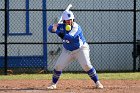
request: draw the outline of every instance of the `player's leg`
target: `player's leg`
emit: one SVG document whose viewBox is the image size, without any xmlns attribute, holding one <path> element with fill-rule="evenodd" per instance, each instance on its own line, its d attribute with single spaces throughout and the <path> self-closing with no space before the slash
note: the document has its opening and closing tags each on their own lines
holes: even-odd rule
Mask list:
<svg viewBox="0 0 140 93">
<path fill-rule="evenodd" d="M 98 76 L 94 67 L 91 65 L 89 53 L 90 49 L 89 51 L 89 47 L 86 43 L 86 45 L 83 46 L 85 47 L 82 47 L 77 56 L 77 58 L 79 62 L 82 67 L 87 73 L 91 79 L 95 82 L 97 88 L 103 88 L 103 86 L 99 81 Z"/>
<path fill-rule="evenodd" d="M 59 78 L 62 73 L 62 71 L 69 63 L 71 59 L 72 59 L 70 55 L 67 51 L 63 50 L 56 63 L 54 67 L 53 75 L 52 82 L 56 84 Z"/>
<path fill-rule="evenodd" d="M 52 78 L 52 82 L 49 87 L 46 88 L 51 89 L 56 89 L 56 85 L 62 73 L 62 70 L 71 62 L 72 58 L 72 57 L 69 52 L 64 49 L 63 49 L 61 54 L 58 59 L 55 65 Z"/>
</svg>

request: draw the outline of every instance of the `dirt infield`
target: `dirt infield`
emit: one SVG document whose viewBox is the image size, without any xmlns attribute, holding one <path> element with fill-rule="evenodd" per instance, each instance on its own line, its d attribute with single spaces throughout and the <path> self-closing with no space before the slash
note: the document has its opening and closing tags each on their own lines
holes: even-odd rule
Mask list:
<svg viewBox="0 0 140 93">
<path fill-rule="evenodd" d="M 95 86 L 91 80 L 60 80 L 58 83 L 57 89 L 55 90 L 47 90 L 46 86 L 47 88 L 48 84 L 49 86 L 50 80 L 0 80 L 0 93 L 140 93 L 140 80 L 101 80 L 104 86 L 104 89 L 96 89 Z"/>
</svg>

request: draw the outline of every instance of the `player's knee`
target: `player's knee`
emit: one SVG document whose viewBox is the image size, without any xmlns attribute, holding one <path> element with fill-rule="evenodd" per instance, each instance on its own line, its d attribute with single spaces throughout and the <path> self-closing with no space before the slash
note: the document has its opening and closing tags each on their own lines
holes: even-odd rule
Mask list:
<svg viewBox="0 0 140 93">
<path fill-rule="evenodd" d="M 84 69 L 85 71 L 89 71 L 92 67 L 92 65 L 84 65 Z"/>
</svg>

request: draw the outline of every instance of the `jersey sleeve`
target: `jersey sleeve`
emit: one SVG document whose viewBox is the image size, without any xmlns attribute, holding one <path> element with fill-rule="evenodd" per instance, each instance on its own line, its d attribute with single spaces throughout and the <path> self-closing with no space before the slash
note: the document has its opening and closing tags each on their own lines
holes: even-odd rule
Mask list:
<svg viewBox="0 0 140 93">
<path fill-rule="evenodd" d="M 56 33 L 54 32 L 52 32 L 53 25 L 52 24 L 48 27 L 48 31 L 52 33 Z"/>
<path fill-rule="evenodd" d="M 62 40 L 64 36 L 64 33 L 60 31 L 60 26 L 61 28 L 62 24 L 58 24 L 58 26 L 56 32 L 52 32 L 53 26 L 53 24 L 48 27 L 48 31 L 52 33 L 56 33 Z"/>
<path fill-rule="evenodd" d="M 78 39 L 80 34 L 81 32 L 82 34 L 82 30 L 80 26 L 78 28 L 74 28 L 70 33 L 66 34 L 65 33 L 64 39 L 66 40 L 70 40 L 68 41 L 74 42 L 74 40 Z"/>
<path fill-rule="evenodd" d="M 56 34 L 62 39 L 64 38 L 64 33 L 59 30 L 56 30 Z"/>
</svg>

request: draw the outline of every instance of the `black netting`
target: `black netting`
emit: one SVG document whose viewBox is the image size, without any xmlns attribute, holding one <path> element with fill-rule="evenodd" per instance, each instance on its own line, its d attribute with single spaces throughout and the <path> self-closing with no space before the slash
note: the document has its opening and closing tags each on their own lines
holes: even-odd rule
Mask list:
<svg viewBox="0 0 140 93">
<path fill-rule="evenodd" d="M 1 43 L 4 42 L 4 37 L 5 25 L 5 21 L 4 23 L 5 20 L 4 15 L 4 11 L 0 11 L 0 38 L 1 36 L 0 41 Z"/>
</svg>

